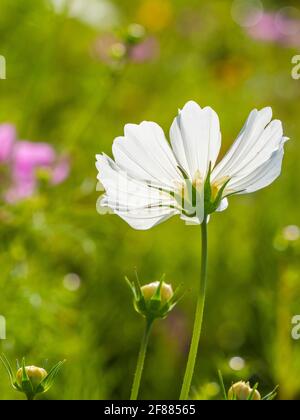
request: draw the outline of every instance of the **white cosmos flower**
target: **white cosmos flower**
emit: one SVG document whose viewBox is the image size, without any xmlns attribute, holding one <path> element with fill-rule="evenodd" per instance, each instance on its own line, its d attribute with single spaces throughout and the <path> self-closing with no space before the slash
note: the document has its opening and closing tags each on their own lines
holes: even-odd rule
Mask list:
<svg viewBox="0 0 300 420">
<path fill-rule="evenodd" d="M 69 17 L 77 19 L 84 23 L 97 29 L 108 29 L 112 27 L 117 23 L 118 19 L 118 13 L 117 9 L 112 2 L 105 0 L 49 0 L 53 7 L 56 13 L 66 13 Z"/>
<path fill-rule="evenodd" d="M 110 209 L 135 229 L 146 230 L 166 220 L 174 215 L 178 215 L 187 222 L 201 224 L 206 216 L 216 211 L 222 211 L 227 208 L 229 195 L 251 193 L 269 185 L 280 175 L 284 150 L 284 144 L 287 138 L 283 136 L 282 122 L 272 119 L 272 108 L 265 108 L 260 111 L 255 109 L 250 114 L 240 134 L 224 158 L 216 165 L 221 146 L 221 135 L 218 115 L 209 107 L 201 108 L 197 103 L 189 101 L 174 120 L 170 130 L 171 145 L 167 142 L 163 130 L 154 122 L 143 122 L 139 125 L 129 124 L 125 126 L 124 136 L 115 139 L 113 146 L 114 160 L 103 154 L 97 156 L 98 179 L 106 190 L 100 205 Z"/>
</svg>

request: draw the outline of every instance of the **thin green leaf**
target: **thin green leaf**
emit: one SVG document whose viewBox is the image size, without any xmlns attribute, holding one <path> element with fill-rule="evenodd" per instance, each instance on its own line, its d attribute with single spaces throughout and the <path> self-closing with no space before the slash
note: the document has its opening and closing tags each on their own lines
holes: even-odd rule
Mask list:
<svg viewBox="0 0 300 420">
<path fill-rule="evenodd" d="M 256 390 L 257 390 L 259 384 L 257 383 L 256 383 L 253 388 L 250 394 L 247 399 L 248 400 L 253 400 L 254 395 Z"/>
<path fill-rule="evenodd" d="M 218 370 L 218 375 L 221 387 L 221 388 L 223 395 L 224 399 L 227 400 L 228 400 L 227 393 L 226 391 L 224 382 L 221 370 Z"/>
<path fill-rule="evenodd" d="M 273 391 L 272 391 L 268 394 L 261 399 L 263 400 L 274 400 L 276 398 L 277 394 L 278 386 L 276 386 Z"/>
</svg>

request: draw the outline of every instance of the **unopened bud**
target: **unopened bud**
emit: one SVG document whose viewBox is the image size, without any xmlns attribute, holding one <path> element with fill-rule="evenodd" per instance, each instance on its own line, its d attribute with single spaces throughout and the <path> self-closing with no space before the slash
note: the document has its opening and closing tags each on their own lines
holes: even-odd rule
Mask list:
<svg viewBox="0 0 300 420">
<path fill-rule="evenodd" d="M 65 363 L 65 361 L 58 362 L 57 364 L 51 368 L 48 375 L 45 369 L 34 366 L 26 366 L 25 358 L 22 359 L 22 367 L 17 370 L 16 374 L 14 373 L 9 361 L 3 353 L 0 357 L 0 360 L 3 364 L 9 376 L 11 384 L 14 390 L 25 394 L 28 400 L 34 400 L 38 394 L 44 393 L 48 391 L 52 386 L 58 374 L 62 367 Z"/>
<path fill-rule="evenodd" d="M 232 385 L 228 392 L 228 399 L 231 400 L 235 400 L 233 399 L 240 400 L 248 400 L 251 395 L 252 395 L 252 400 L 261 400 L 261 396 L 259 392 L 257 390 L 253 390 L 250 385 L 249 382 L 240 381 Z"/>
<path fill-rule="evenodd" d="M 141 287 L 137 276 L 137 281 L 131 282 L 126 278 L 127 281 L 132 291 L 134 299 L 134 306 L 137 312 L 147 319 L 150 322 L 159 318 L 165 318 L 176 305 L 182 296 L 180 296 L 180 288 L 177 288 L 174 293 L 171 285 L 164 282 L 163 278 L 159 281 L 152 282 Z"/>
<path fill-rule="evenodd" d="M 141 288 L 142 293 L 146 301 L 148 301 L 153 297 L 157 290 L 159 286 L 160 282 L 156 281 L 143 286 Z M 164 282 L 162 282 L 160 295 L 161 299 L 161 303 L 162 305 L 166 303 L 170 300 L 173 295 L 173 291 L 172 286 Z"/>
<path fill-rule="evenodd" d="M 42 368 L 37 367 L 33 366 L 28 366 L 24 368 L 30 381 L 33 387 L 33 389 L 36 389 L 40 384 L 47 376 L 48 375 L 46 371 Z M 16 377 L 18 383 L 21 387 L 22 383 L 23 370 L 21 367 L 17 372 Z"/>
</svg>

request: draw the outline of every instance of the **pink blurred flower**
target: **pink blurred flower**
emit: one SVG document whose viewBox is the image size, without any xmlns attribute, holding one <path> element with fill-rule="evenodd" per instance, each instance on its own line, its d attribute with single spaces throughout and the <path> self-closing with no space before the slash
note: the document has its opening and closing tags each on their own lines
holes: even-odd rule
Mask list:
<svg viewBox="0 0 300 420">
<path fill-rule="evenodd" d="M 5 149 L 7 158 L 5 162 L 7 163 L 9 175 L 9 187 L 5 194 L 5 200 L 10 203 L 17 202 L 33 195 L 36 191 L 39 181 L 38 171 L 42 169 L 45 173 L 50 184 L 55 185 L 62 183 L 68 177 L 70 168 L 69 162 L 67 158 L 58 156 L 52 146 L 46 143 L 35 143 L 27 141 L 16 141 L 15 136 L 13 140 L 9 142 L 10 146 Z M 11 132 L 15 132 L 15 128 L 11 126 Z M 0 141 L 1 139 L 1 129 L 0 131 Z M 7 151 L 9 148 L 9 154 Z"/>
<path fill-rule="evenodd" d="M 37 183 L 35 179 L 26 179 L 28 180 L 22 179 L 24 180 L 18 180 L 18 182 L 14 182 L 11 187 L 7 190 L 4 196 L 6 202 L 11 204 L 16 203 L 30 197 L 34 195 L 35 192 L 37 187 Z"/>
<path fill-rule="evenodd" d="M 0 125 L 0 164 L 3 163 L 7 162 L 10 158 L 13 148 L 13 146 L 16 140 L 16 131 L 14 126 L 9 124 L 2 124 L 4 125 Z"/>
<path fill-rule="evenodd" d="M 267 42 L 273 42 L 278 43 L 282 45 L 289 46 L 300 46 L 300 20 L 298 19 L 290 18 L 279 13 L 269 12 L 265 12 L 261 17 L 255 25 L 247 28 L 247 32 L 253 39 L 260 40 Z"/>
<path fill-rule="evenodd" d="M 120 45 L 119 41 L 116 36 L 112 35 L 114 34 L 107 33 L 98 38 L 94 45 L 92 49 L 92 53 L 95 58 L 98 59 L 103 62 L 110 65 L 113 64 L 115 60 L 113 56 L 113 50 L 116 45 Z"/>
<path fill-rule="evenodd" d="M 109 65 L 113 65 L 121 60 L 127 59 L 132 62 L 137 63 L 142 63 L 150 61 L 158 57 L 159 53 L 159 44 L 156 38 L 152 36 L 145 39 L 135 44 L 131 45 L 112 34 L 104 34 L 97 39 L 92 49 L 92 53 L 95 58 Z"/>
<path fill-rule="evenodd" d="M 145 39 L 145 40 L 138 44 L 133 46 L 129 49 L 129 56 L 130 60 L 137 63 L 141 63 L 149 61 L 156 59 L 159 55 L 159 44 L 156 38 L 154 37 L 149 37 Z"/>
<path fill-rule="evenodd" d="M 48 168 L 55 164 L 56 156 L 54 149 L 49 145 L 45 143 L 33 143 L 26 141 L 20 141 L 15 144 L 13 155 L 13 175 L 15 179 L 26 179 L 34 177 L 36 169 L 41 168 Z"/>
<path fill-rule="evenodd" d="M 57 185 L 63 182 L 68 178 L 70 171 L 70 163 L 68 158 L 66 157 L 62 157 L 62 158 L 58 160 L 52 169 L 52 174 L 51 181 L 52 185 Z"/>
</svg>

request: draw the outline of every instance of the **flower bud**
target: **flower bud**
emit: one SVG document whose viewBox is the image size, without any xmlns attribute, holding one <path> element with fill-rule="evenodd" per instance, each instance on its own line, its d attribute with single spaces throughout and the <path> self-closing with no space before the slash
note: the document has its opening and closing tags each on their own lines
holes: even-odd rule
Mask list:
<svg viewBox="0 0 300 420">
<path fill-rule="evenodd" d="M 165 318 L 168 314 L 176 305 L 180 298 L 179 293 L 181 288 L 177 288 L 175 292 L 170 284 L 163 282 L 164 276 L 160 281 L 156 281 L 145 285 L 141 287 L 138 278 L 137 278 L 135 282 L 131 282 L 126 278 L 127 281 L 132 291 L 134 299 L 134 306 L 137 312 L 147 319 L 150 322 L 158 318 Z"/>
<path fill-rule="evenodd" d="M 62 367 L 65 363 L 65 360 L 59 362 L 51 368 L 48 374 L 43 368 L 41 368 L 34 366 L 26 366 L 25 358 L 22 359 L 22 367 L 17 370 L 16 374 L 14 373 L 9 361 L 3 353 L 1 357 L 0 355 L 0 360 L 3 364 L 8 373 L 11 384 L 14 390 L 25 394 L 28 400 L 34 400 L 38 394 L 46 393 L 53 385 L 56 378 Z"/>
<path fill-rule="evenodd" d="M 142 293 L 146 301 L 149 301 L 155 294 L 159 286 L 160 282 L 156 281 L 143 286 L 141 288 Z M 172 297 L 174 293 L 173 292 L 172 286 L 164 282 L 162 282 L 160 294 L 161 299 L 161 303 L 162 305 L 168 302 Z"/>
<path fill-rule="evenodd" d="M 42 368 L 37 367 L 33 366 L 28 366 L 24 368 L 30 381 L 32 385 L 33 389 L 36 389 L 40 384 L 47 376 L 48 375 L 46 371 Z M 17 372 L 16 377 L 17 381 L 20 386 L 22 386 L 22 382 L 23 370 L 21 367 Z"/>
<path fill-rule="evenodd" d="M 249 400 L 247 399 L 256 400 L 261 400 L 261 396 L 259 392 L 255 389 L 251 388 L 249 382 L 240 381 L 232 385 L 228 392 L 228 399 L 231 400 Z"/>
</svg>

